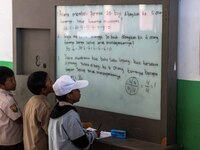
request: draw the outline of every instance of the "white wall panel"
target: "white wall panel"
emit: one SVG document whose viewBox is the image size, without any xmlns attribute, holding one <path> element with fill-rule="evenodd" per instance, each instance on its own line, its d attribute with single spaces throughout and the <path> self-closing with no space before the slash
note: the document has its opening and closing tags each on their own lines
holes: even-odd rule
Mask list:
<svg viewBox="0 0 200 150">
<path fill-rule="evenodd" d="M 199 62 L 200 54 L 200 43 L 199 45 L 200 39 L 200 14 L 199 16 L 200 11 L 199 6 L 200 8 L 200 1 L 198 0 L 180 0 L 179 3 L 179 17 L 178 46 L 178 79 L 191 80 L 200 80 L 200 60 Z"/>
<path fill-rule="evenodd" d="M 1 0 L 0 5 L 0 61 L 12 61 L 13 57 L 13 53 L 12 48 L 13 50 L 12 29 L 12 0 Z"/>
</svg>

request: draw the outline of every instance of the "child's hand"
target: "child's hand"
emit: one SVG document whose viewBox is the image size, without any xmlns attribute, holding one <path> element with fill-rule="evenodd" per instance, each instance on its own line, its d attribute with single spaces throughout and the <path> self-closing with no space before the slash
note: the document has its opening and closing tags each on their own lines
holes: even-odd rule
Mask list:
<svg viewBox="0 0 200 150">
<path fill-rule="evenodd" d="M 86 128 L 92 127 L 92 123 L 90 122 L 82 122 L 82 124 L 83 128 L 88 129 Z"/>
</svg>

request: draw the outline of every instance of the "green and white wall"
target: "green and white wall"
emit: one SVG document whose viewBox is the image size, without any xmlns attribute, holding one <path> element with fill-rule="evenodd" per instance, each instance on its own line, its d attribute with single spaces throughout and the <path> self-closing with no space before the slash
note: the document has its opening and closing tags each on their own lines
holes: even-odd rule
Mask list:
<svg viewBox="0 0 200 150">
<path fill-rule="evenodd" d="M 9 66 L 7 67 L 13 68 L 12 59 L 13 61 L 12 48 L 13 50 L 12 33 L 12 0 L 1 0 L 0 3 L 0 37 L 0 65 Z"/>
<path fill-rule="evenodd" d="M 200 94 L 200 14 L 200 0 L 179 0 L 179 19 L 178 50 L 178 56 L 177 69 L 178 69 L 177 90 L 177 143 L 183 145 L 185 150 L 200 150 Z M 4 65 L 8 66 L 12 68 L 13 66 L 12 59 L 13 61 L 13 55 L 12 50 L 13 46 L 12 37 L 12 0 L 1 0 L 0 3 L 0 61 L 0 65 Z"/>
<path fill-rule="evenodd" d="M 177 142 L 183 145 L 185 150 L 200 150 L 200 14 L 200 0 L 179 0 L 179 20 L 178 51 L 178 67 L 177 102 Z"/>
</svg>

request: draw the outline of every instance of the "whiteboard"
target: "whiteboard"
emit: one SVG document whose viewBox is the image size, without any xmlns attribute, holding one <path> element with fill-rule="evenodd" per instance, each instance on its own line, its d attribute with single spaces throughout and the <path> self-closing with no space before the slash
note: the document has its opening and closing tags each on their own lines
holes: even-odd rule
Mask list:
<svg viewBox="0 0 200 150">
<path fill-rule="evenodd" d="M 72 75 L 76 80 L 84 79 L 89 81 L 89 86 L 81 90 L 81 99 L 76 105 L 84 107 L 124 114 L 135 116 L 160 120 L 161 112 L 161 79 L 162 57 L 162 18 L 163 12 L 161 4 L 151 5 L 153 4 L 143 5 L 95 5 L 73 6 L 57 6 L 56 11 L 56 66 L 56 74 L 57 78 L 64 74 Z"/>
</svg>

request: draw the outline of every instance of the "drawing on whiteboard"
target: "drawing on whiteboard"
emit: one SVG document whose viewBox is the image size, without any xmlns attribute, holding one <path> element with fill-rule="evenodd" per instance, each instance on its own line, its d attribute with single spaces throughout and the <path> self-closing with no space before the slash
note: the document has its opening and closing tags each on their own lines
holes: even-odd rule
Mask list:
<svg viewBox="0 0 200 150">
<path fill-rule="evenodd" d="M 125 87 L 127 94 L 133 95 L 137 94 L 137 93 L 139 89 L 139 84 L 138 80 L 134 77 L 131 77 L 126 81 L 125 86 Z"/>
</svg>

